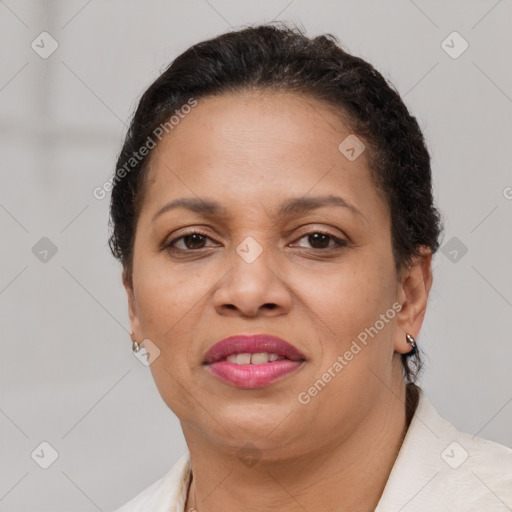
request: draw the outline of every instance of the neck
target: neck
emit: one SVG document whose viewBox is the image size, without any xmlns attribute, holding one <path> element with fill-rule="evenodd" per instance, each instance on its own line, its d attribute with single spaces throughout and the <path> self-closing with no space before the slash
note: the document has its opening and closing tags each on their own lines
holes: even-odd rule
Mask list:
<svg viewBox="0 0 512 512">
<path fill-rule="evenodd" d="M 236 451 L 227 453 L 208 442 L 194 430 L 184 427 L 184 432 L 190 452 L 193 474 L 185 509 L 200 512 L 238 512 L 242 509 L 251 512 L 278 510 L 285 512 L 302 512 L 306 510 L 339 511 L 352 512 L 373 511 L 377 505 L 401 446 L 417 402 L 413 393 L 406 395 L 406 387 L 402 384 L 400 388 L 384 395 L 383 399 L 362 424 L 358 425 L 350 439 L 332 439 L 319 449 L 282 459 L 269 461 L 261 459 L 253 466 L 247 467 L 240 463 Z"/>
</svg>

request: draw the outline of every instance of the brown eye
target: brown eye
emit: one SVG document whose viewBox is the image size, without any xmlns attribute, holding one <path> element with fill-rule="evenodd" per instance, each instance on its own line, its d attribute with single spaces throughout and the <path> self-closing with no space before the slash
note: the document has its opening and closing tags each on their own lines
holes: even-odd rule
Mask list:
<svg viewBox="0 0 512 512">
<path fill-rule="evenodd" d="M 340 239 L 329 233 L 324 232 L 320 231 L 314 231 L 302 236 L 298 241 L 306 239 L 312 249 L 320 250 L 341 248 L 347 245 L 346 242 Z M 335 242 L 330 246 L 330 242 Z M 302 245 L 300 246 L 308 248 Z"/>
<path fill-rule="evenodd" d="M 308 239 L 309 243 L 314 247 L 312 248 L 325 248 L 329 246 L 329 242 L 331 238 L 330 236 L 322 233 L 316 233 L 308 235 Z"/>
<path fill-rule="evenodd" d="M 185 245 L 188 249 L 196 249 L 201 248 L 205 245 L 204 244 L 206 237 L 200 234 L 196 233 L 182 237 Z"/>
<path fill-rule="evenodd" d="M 166 244 L 165 244 L 163 248 L 172 251 L 191 252 L 195 250 L 198 250 L 212 246 L 205 245 L 207 240 L 211 240 L 208 236 L 202 233 L 198 232 L 192 232 L 187 234 L 186 234 L 172 240 Z"/>
</svg>

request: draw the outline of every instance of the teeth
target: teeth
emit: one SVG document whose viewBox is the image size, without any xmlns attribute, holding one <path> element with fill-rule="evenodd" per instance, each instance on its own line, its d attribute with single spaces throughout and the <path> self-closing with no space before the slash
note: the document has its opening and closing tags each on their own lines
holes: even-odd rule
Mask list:
<svg viewBox="0 0 512 512">
<path fill-rule="evenodd" d="M 267 363 L 269 360 L 269 354 L 265 352 L 261 352 L 263 353 L 256 353 L 252 354 L 251 359 L 251 364 L 255 365 Z"/>
<path fill-rule="evenodd" d="M 279 360 L 285 359 L 285 357 L 274 353 L 261 352 L 259 353 L 247 353 L 233 354 L 227 357 L 227 361 L 232 363 L 239 364 L 252 364 L 256 365 Z"/>
<path fill-rule="evenodd" d="M 235 355 L 236 359 L 234 362 L 237 364 L 250 364 L 251 360 L 251 354 L 249 353 L 240 353 L 242 354 L 237 354 Z"/>
</svg>

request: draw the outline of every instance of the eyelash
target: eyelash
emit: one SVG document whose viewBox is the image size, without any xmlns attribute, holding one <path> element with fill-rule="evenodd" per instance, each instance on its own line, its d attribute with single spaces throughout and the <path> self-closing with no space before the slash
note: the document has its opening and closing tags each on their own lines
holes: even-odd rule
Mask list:
<svg viewBox="0 0 512 512">
<path fill-rule="evenodd" d="M 296 240 L 299 241 L 306 237 L 316 234 L 320 234 L 330 237 L 337 245 L 325 248 L 310 248 L 312 251 L 329 252 L 347 247 L 347 242 L 335 236 L 328 231 L 320 229 L 314 229 L 303 234 Z M 211 239 L 206 233 L 196 229 L 187 233 L 185 233 L 163 245 L 162 250 L 166 250 L 170 252 L 175 252 L 188 253 L 197 252 L 203 249 L 207 249 L 209 247 L 204 247 L 197 249 L 180 249 L 173 246 L 174 243 L 187 237 L 194 235 L 200 235 L 206 238 Z"/>
</svg>

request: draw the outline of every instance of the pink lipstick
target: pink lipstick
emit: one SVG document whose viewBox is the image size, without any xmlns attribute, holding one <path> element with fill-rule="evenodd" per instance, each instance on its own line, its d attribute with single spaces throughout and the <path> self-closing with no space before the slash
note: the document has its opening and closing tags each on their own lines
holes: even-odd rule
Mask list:
<svg viewBox="0 0 512 512">
<path fill-rule="evenodd" d="M 277 337 L 264 334 L 256 334 L 252 335 L 237 335 L 226 338 L 212 346 L 205 355 L 204 364 L 214 375 L 227 383 L 239 388 L 253 389 L 263 387 L 290 374 L 302 365 L 305 360 L 305 356 L 291 344 Z"/>
</svg>

